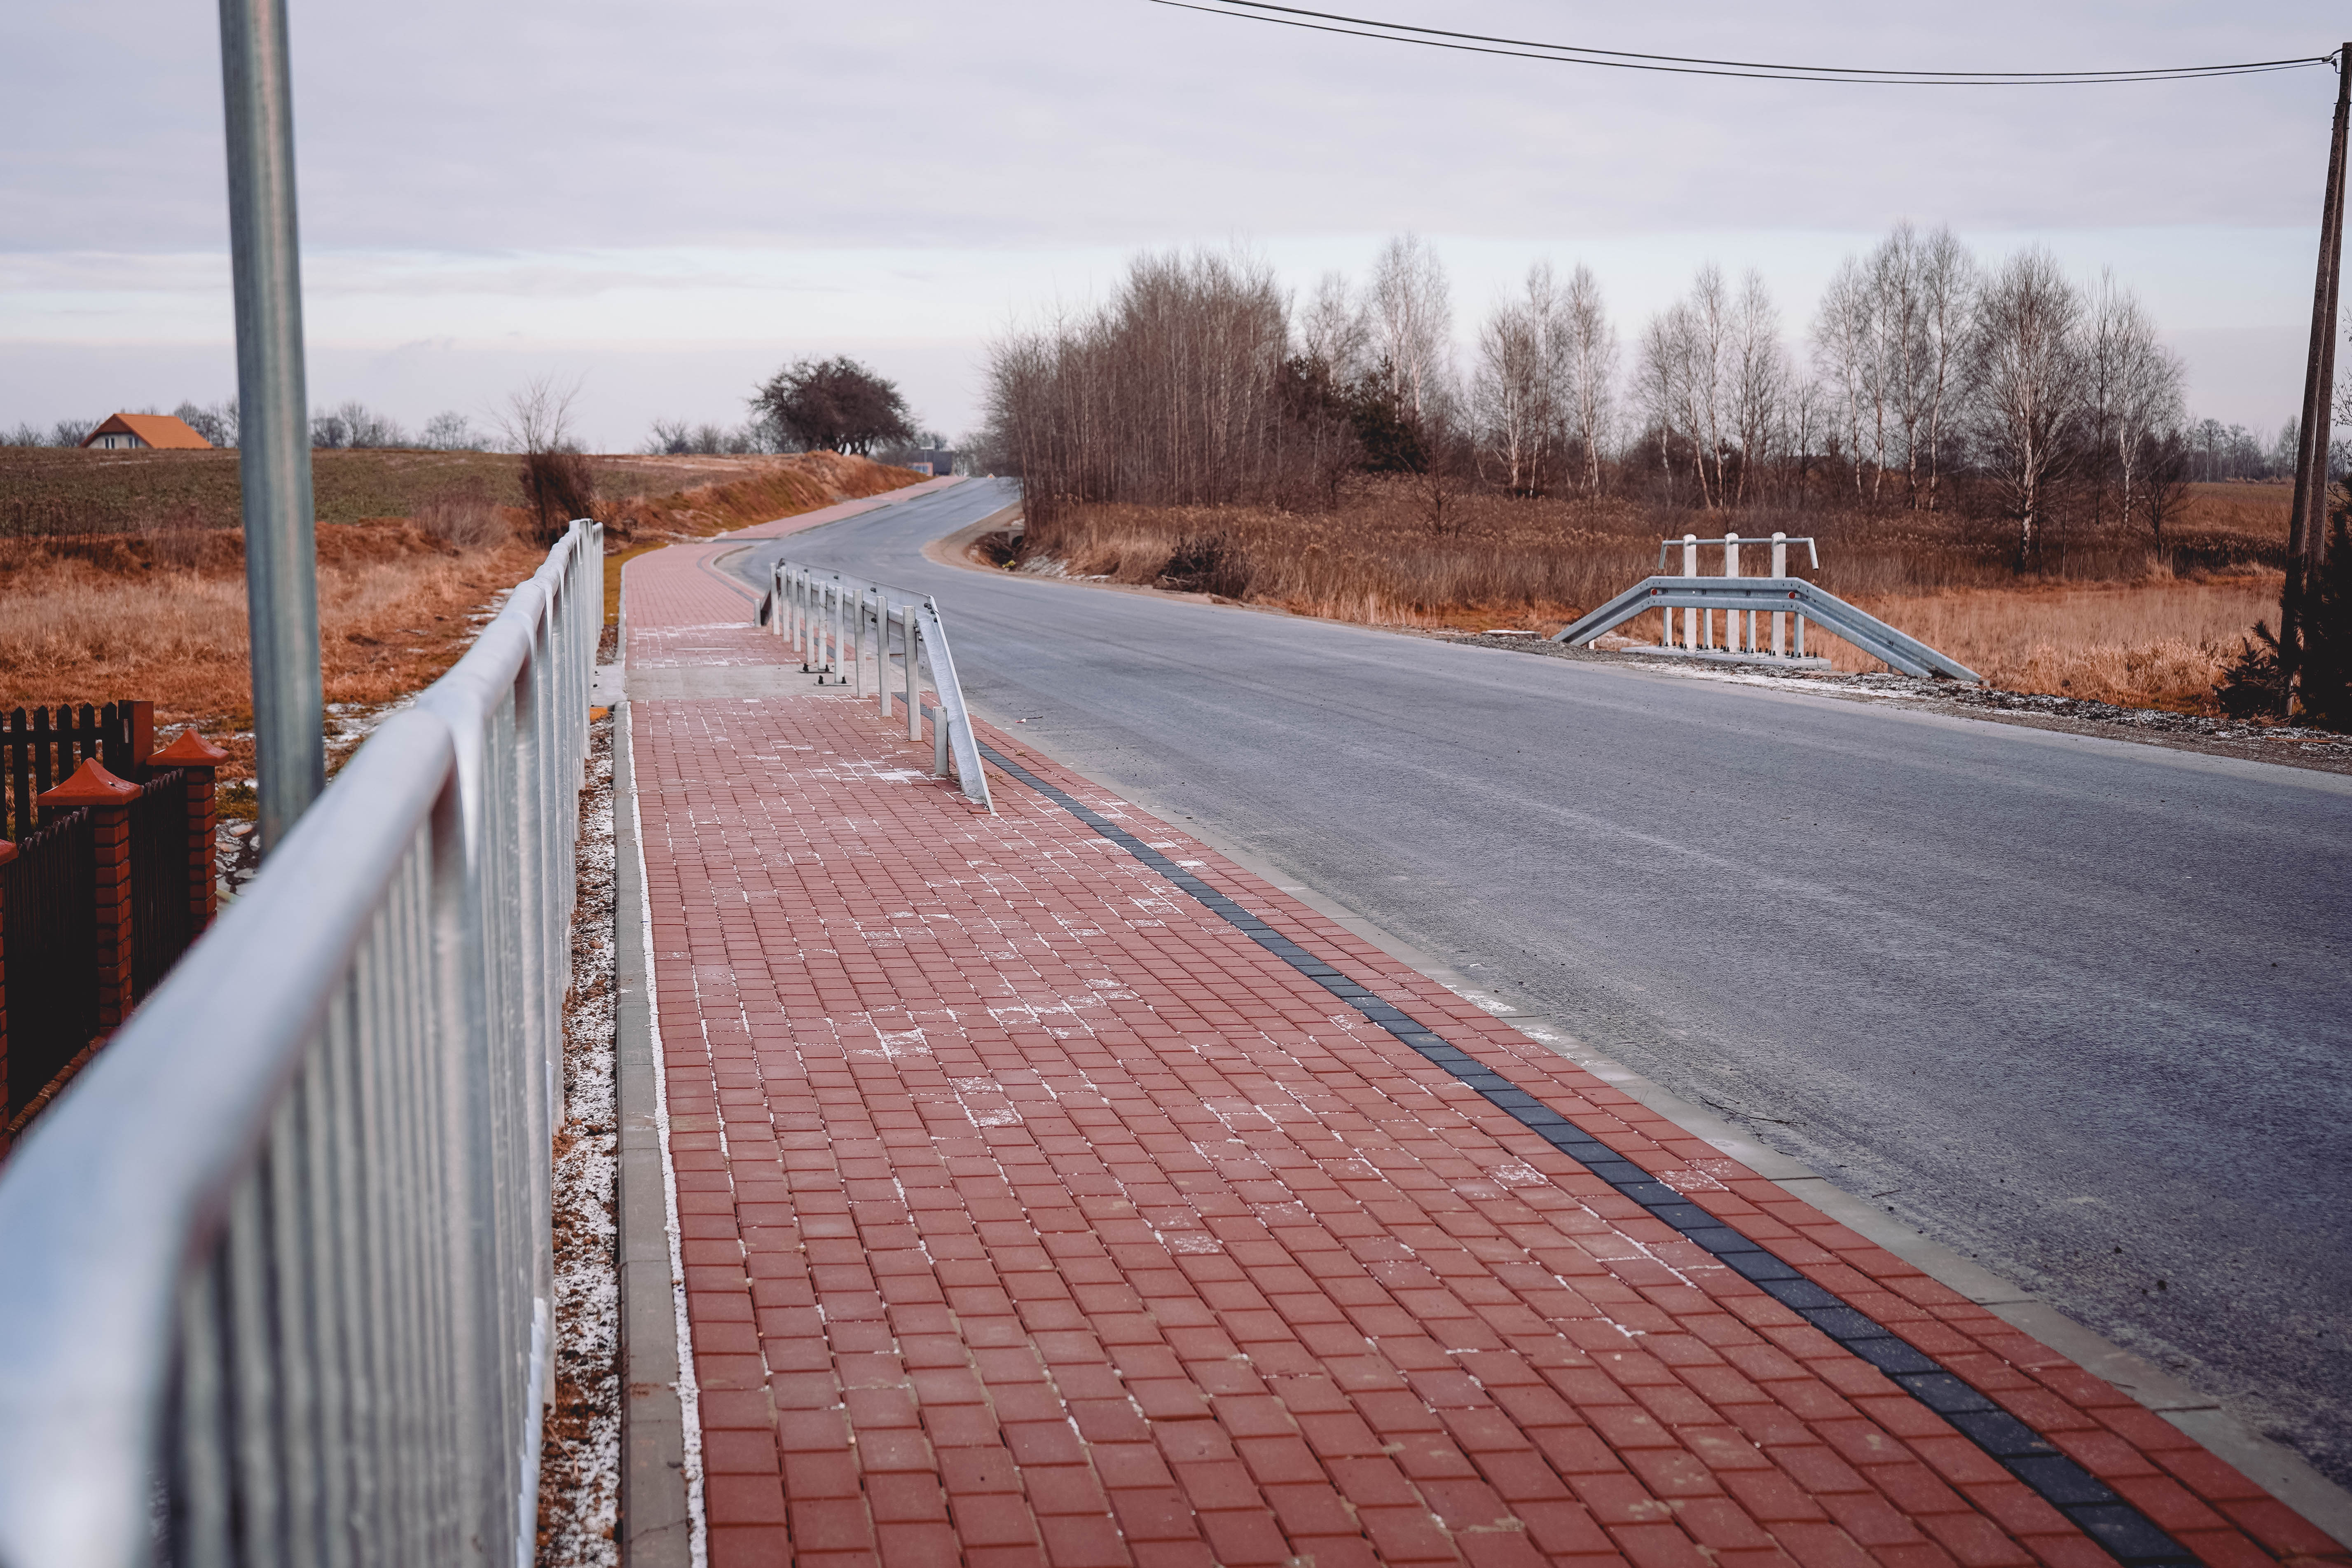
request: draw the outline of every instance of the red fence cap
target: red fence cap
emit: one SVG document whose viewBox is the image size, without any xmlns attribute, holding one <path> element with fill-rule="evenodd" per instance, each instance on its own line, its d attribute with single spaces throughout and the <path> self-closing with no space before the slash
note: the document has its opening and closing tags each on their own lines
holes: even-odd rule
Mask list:
<svg viewBox="0 0 2352 1568">
<path fill-rule="evenodd" d="M 229 753 L 203 737 L 193 726 L 185 730 L 167 746 L 148 757 L 150 763 L 165 766 L 215 766 L 227 759 Z"/>
<path fill-rule="evenodd" d="M 0 838 L 0 866 L 5 866 L 18 857 L 19 851 L 15 843 Z"/>
<path fill-rule="evenodd" d="M 45 807 L 70 808 L 82 806 L 123 805 L 140 796 L 140 787 L 115 776 L 93 758 L 85 760 L 67 781 L 36 797 L 38 804 Z"/>
</svg>

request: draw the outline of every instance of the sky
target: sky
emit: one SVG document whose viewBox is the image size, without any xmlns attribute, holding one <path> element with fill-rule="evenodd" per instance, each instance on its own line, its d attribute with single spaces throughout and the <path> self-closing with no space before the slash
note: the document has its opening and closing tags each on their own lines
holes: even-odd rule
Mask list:
<svg viewBox="0 0 2352 1568">
<path fill-rule="evenodd" d="M 2105 268 L 2143 299 L 2186 362 L 2194 412 L 2273 432 L 2299 401 L 2335 77 L 2320 68 L 2208 81 L 2034 89 L 1901 88 L 1723 80 L 1455 54 L 1246 22 L 1143 0 L 859 0 L 856 5 L 691 0 L 410 0 L 398 6 L 289 0 L 310 397 L 320 407 L 356 397 L 415 427 L 445 408 L 486 424 L 509 391 L 540 375 L 577 384 L 579 431 L 594 449 L 636 448 L 656 418 L 737 423 L 754 384 L 796 356 L 848 353 L 900 384 L 921 423 L 958 437 L 981 418 L 988 342 L 1015 325 L 1099 299 L 1139 249 L 1247 245 L 1302 294 L 1328 268 L 1361 276 L 1387 236 L 1419 232 L 1448 267 L 1461 339 L 1535 260 L 1591 265 L 1627 340 L 1706 262 L 1764 275 L 1799 345 L 1829 274 L 1899 220 L 1948 225 L 1987 258 L 2038 243 L 2085 283 Z M 215 8 L 159 0 L 11 0 L 0 12 L 0 427 L 235 395 Z M 2299 0 L 2230 7 L 2173 0 L 1981 0 L 1968 6 L 1900 7 L 1856 0 L 1633 6 L 1561 0 L 1358 0 L 1361 15 L 1622 49 L 1842 65 L 2038 69 L 2194 64 L 2325 54 L 2346 31 L 2341 8 Z"/>
</svg>

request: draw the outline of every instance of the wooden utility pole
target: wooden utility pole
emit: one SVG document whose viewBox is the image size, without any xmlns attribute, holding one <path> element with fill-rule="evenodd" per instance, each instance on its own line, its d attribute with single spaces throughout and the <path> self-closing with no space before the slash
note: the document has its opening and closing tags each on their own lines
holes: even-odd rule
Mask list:
<svg viewBox="0 0 2352 1568">
<path fill-rule="evenodd" d="M 2346 171 L 2347 110 L 2352 109 L 2352 41 L 2338 52 L 2339 86 L 2324 203 L 2309 353 L 2300 424 L 2286 574 L 2282 598 L 2279 639 L 2283 707 L 2291 712 L 2301 662 L 2303 604 L 2309 583 L 2317 575 L 2326 547 L 2327 484 L 2333 421 L 2334 376 Z"/>
</svg>

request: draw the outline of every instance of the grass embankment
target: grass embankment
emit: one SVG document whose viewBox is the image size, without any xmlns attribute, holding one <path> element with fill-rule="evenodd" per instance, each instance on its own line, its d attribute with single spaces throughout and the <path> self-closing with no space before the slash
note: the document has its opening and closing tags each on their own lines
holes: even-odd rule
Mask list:
<svg viewBox="0 0 2352 1568">
<path fill-rule="evenodd" d="M 252 725 L 242 542 L 236 521 L 235 454 L 152 454 L 198 464 L 10 465 L 21 453 L 0 450 L 0 502 L 18 498 L 15 478 L 26 466 L 39 471 L 35 495 L 78 495 L 102 526 L 79 533 L 0 541 L 0 708 L 142 698 L 156 702 L 159 736 L 192 723 L 231 752 L 222 775 L 233 805 L 250 773 Z M 484 499 L 484 489 L 513 476 L 515 458 L 477 454 L 320 453 L 315 472 L 403 507 L 396 514 L 326 522 L 317 531 L 322 666 L 332 760 L 347 755 L 374 711 L 437 679 L 465 650 L 508 589 L 535 570 L 545 552 L 520 536 L 521 511 Z M 625 550 L 651 548 L 917 482 L 918 475 L 824 452 L 777 459 L 594 458 L 601 489 L 626 497 L 605 505 L 610 542 Z M 227 497 L 188 497 L 227 473 Z M 156 484 L 154 474 L 195 474 L 191 487 Z"/>
<path fill-rule="evenodd" d="M 1331 513 L 1300 514 L 1254 509 L 1080 508 L 1066 513 L 1022 542 L 1025 563 L 1055 562 L 1070 574 L 1207 592 L 1320 617 L 1429 629 L 1525 628 L 1550 633 L 1657 569 L 1661 536 L 1735 529 L 1750 541 L 1776 531 L 1820 538 L 1819 571 L 1793 549 L 1792 569 L 1960 659 L 2001 687 L 2188 711 L 2211 711 L 2211 689 L 2256 618 L 2274 614 L 2291 489 L 2284 485 L 2199 485 L 2171 536 L 2173 571 L 2162 572 L 2144 534 L 2069 538 L 2041 575 L 2021 576 L 2010 565 L 2005 540 L 1954 520 L 1911 513 L 1696 513 L 1658 510 L 1617 498 L 1533 500 L 1489 496 L 1451 497 L 1436 527 L 1426 491 L 1407 481 L 1362 485 Z M 1882 668 L 1845 644 L 1822 635 L 1816 647 L 1843 669 Z M 1657 618 L 1645 616 L 1622 629 L 1635 640 L 1657 640 Z M 1721 571 L 1720 547 L 1701 550 L 1702 572 Z M 1742 551 L 1746 573 L 1767 568 L 1761 550 Z"/>
</svg>

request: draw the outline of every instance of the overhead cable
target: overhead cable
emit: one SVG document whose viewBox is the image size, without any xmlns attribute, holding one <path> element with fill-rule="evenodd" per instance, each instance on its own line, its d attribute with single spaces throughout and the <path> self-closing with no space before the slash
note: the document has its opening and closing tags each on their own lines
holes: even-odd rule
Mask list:
<svg viewBox="0 0 2352 1568">
<path fill-rule="evenodd" d="M 1614 68 L 1758 79 L 1895 86 L 2065 86 L 2205 79 L 2333 65 L 2334 55 L 2206 65 L 2055 71 L 1966 71 L 1801 65 L 1645 53 L 1485 35 L 1391 22 L 1255 0 L 1150 0 L 1154 4 L 1246 21 L 1434 48 Z"/>
</svg>

